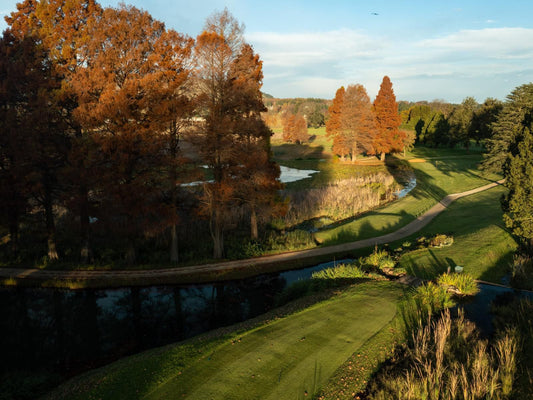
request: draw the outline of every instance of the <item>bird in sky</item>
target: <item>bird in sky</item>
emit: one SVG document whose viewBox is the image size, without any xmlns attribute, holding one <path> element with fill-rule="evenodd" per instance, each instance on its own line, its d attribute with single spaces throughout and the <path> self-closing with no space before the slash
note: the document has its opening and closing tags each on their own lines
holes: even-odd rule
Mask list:
<svg viewBox="0 0 533 400">
<path fill-rule="evenodd" d="M 376 16 L 380 14 L 376 12 L 371 12 L 371 16 L 372 15 Z"/>
</svg>

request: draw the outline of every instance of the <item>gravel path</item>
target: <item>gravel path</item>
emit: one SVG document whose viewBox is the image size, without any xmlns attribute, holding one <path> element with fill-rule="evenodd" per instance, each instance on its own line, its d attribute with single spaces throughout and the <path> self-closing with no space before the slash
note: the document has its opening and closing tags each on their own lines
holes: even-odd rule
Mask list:
<svg viewBox="0 0 533 400">
<path fill-rule="evenodd" d="M 342 244 L 260 257 L 249 259 L 199 265 L 194 266 L 149 270 L 80 271 L 66 271 L 10 268 L 0 268 L 0 279 L 10 278 L 21 279 L 30 277 L 37 280 L 71 280 L 75 281 L 86 280 L 119 279 L 125 277 L 137 280 L 145 278 L 157 278 L 163 280 L 170 277 L 174 281 L 181 276 L 185 276 L 192 273 L 224 271 L 230 269 L 244 269 L 268 264 L 285 263 L 296 260 L 300 261 L 309 258 L 346 253 L 354 250 L 388 243 L 405 238 L 419 231 L 450 205 L 456 199 L 490 189 L 503 183 L 503 179 L 468 191 L 448 195 L 426 212 L 410 223 L 396 231 L 385 235 L 363 240 Z"/>
</svg>

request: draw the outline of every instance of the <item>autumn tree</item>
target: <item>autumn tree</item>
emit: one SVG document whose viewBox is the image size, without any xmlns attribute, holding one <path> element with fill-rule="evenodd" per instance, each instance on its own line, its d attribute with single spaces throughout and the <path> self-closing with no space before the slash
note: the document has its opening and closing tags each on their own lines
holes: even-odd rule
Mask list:
<svg viewBox="0 0 533 400">
<path fill-rule="evenodd" d="M 340 156 L 342 161 L 350 152 L 350 150 L 341 129 L 341 111 L 345 93 L 345 88 L 343 86 L 337 90 L 334 98 L 328 110 L 329 117 L 326 123 L 326 136 L 332 139 L 333 142 L 332 149 L 334 153 Z"/>
<path fill-rule="evenodd" d="M 291 142 L 299 144 L 303 143 L 309 140 L 308 130 L 306 121 L 303 115 L 297 114 L 287 113 L 284 118 L 283 131 L 283 140 L 287 142 Z"/>
<path fill-rule="evenodd" d="M 381 161 L 385 160 L 385 154 L 402 150 L 404 140 L 403 133 L 398 129 L 401 123 L 401 119 L 398 113 L 398 107 L 390 78 L 385 76 L 380 86 L 380 89 L 374 101 L 373 107 L 376 123 L 376 134 L 374 138 L 373 145 L 376 153 L 380 155 Z"/>
<path fill-rule="evenodd" d="M 249 44 L 243 44 L 240 52 L 230 67 L 229 78 L 231 83 L 230 96 L 235 114 L 234 131 L 238 138 L 236 145 L 236 167 L 233 173 L 236 187 L 236 195 L 246 207 L 250 217 L 250 234 L 252 239 L 258 239 L 258 220 L 267 218 L 274 210 L 278 209 L 276 200 L 278 191 L 282 188 L 278 178 L 280 173 L 279 168 L 270 158 L 270 139 L 272 132 L 266 125 L 261 116 L 261 112 L 266 110 L 264 105 L 261 91 L 263 75 L 262 70 L 262 62 Z"/>
<path fill-rule="evenodd" d="M 269 137 L 271 133 L 266 127 L 260 117 L 260 113 L 265 110 L 260 93 L 262 77 L 262 65 L 250 46 L 245 43 L 243 37 L 244 28 L 226 9 L 222 12 L 216 13 L 207 19 L 203 33 L 197 37 L 195 49 L 200 105 L 200 111 L 205 121 L 197 137 L 197 143 L 203 160 L 213 173 L 214 182 L 205 184 L 201 210 L 209 218 L 211 235 L 213 240 L 213 256 L 220 259 L 224 254 L 224 233 L 233 222 L 232 218 L 235 207 L 242 203 L 249 207 L 252 236 L 255 236 L 256 224 L 254 220 L 257 207 L 266 202 L 259 196 L 262 185 L 264 194 L 274 192 L 265 186 L 265 181 L 272 182 L 277 173 L 270 163 Z M 245 177 L 255 170 L 254 177 L 262 177 L 255 182 L 251 182 Z"/>
<path fill-rule="evenodd" d="M 52 103 L 56 109 L 57 123 L 61 119 L 63 139 L 67 140 L 69 149 L 73 151 L 65 160 L 70 166 L 66 168 L 58 168 L 64 176 L 59 177 L 62 182 L 61 196 L 66 198 L 66 204 L 70 205 L 75 198 L 76 212 L 79 216 L 82 240 L 81 250 L 82 260 L 86 261 L 89 251 L 88 231 L 89 227 L 88 192 L 87 178 L 89 174 L 83 172 L 83 158 L 78 157 L 77 146 L 81 140 L 83 135 L 82 129 L 73 116 L 73 112 L 77 106 L 77 95 L 72 89 L 72 80 L 78 70 L 85 67 L 89 62 L 88 58 L 83 57 L 81 49 L 86 45 L 88 37 L 87 29 L 88 21 L 93 18 L 101 12 L 100 6 L 94 0 L 77 0 L 73 1 L 61 0 L 38 1 L 26 0 L 17 6 L 17 11 L 13 13 L 6 19 L 15 35 L 19 38 L 29 37 L 36 38 L 40 47 L 46 51 L 46 62 L 49 68 L 53 68 L 58 84 L 54 92 L 54 102 L 48 102 L 49 109 Z M 53 226 L 52 216 L 47 217 L 47 227 Z M 72 177 L 69 189 L 69 181 L 66 177 Z"/>
<path fill-rule="evenodd" d="M 162 172 L 172 163 L 172 152 L 177 150 L 176 137 L 182 115 L 176 112 L 180 104 L 187 102 L 179 92 L 187 73 L 180 74 L 184 67 L 183 63 L 192 43 L 171 31 L 167 31 L 162 23 L 152 18 L 148 13 L 135 8 L 122 5 L 118 8 L 106 8 L 94 26 L 88 48 L 91 63 L 81 72 L 78 80 L 80 97 L 76 115 L 83 126 L 92 133 L 91 138 L 97 151 L 92 154 L 92 162 L 98 170 L 98 182 L 97 195 L 100 205 L 97 216 L 100 223 L 127 241 L 126 259 L 131 265 L 136 259 L 137 238 L 141 235 L 155 235 L 176 223 L 175 204 L 162 201 L 162 188 L 172 188 L 176 179 L 171 170 L 168 176 Z"/>
<path fill-rule="evenodd" d="M 32 111 L 30 107 L 34 95 L 44 84 L 44 77 L 41 73 L 42 69 L 38 67 L 45 56 L 38 50 L 36 42 L 30 38 L 26 38 L 20 41 L 15 38 L 10 31 L 6 30 L 0 40 L 0 104 L 0 220 L 9 227 L 10 237 L 10 248 L 13 256 L 17 255 L 19 247 L 18 239 L 20 221 L 26 211 L 28 204 L 30 189 L 28 177 L 32 172 L 27 146 L 31 137 L 32 128 L 28 123 L 32 118 Z"/>
<path fill-rule="evenodd" d="M 354 85 L 349 85 L 345 92 L 341 108 L 340 129 L 340 138 L 344 153 L 348 151 L 351 156 L 352 162 L 356 160 L 357 155 L 366 152 L 372 152 L 372 145 L 375 129 L 375 122 L 371 103 L 365 88 L 359 84 Z"/>
</svg>

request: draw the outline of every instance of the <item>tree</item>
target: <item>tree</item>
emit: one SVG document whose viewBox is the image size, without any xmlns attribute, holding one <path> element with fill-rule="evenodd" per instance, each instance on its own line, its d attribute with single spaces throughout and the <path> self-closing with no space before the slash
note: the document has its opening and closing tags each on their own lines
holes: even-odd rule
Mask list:
<svg viewBox="0 0 533 400">
<path fill-rule="evenodd" d="M 213 258 L 222 258 L 224 253 L 224 233 L 232 222 L 236 207 L 244 204 L 248 206 L 250 214 L 251 235 L 255 237 L 257 228 L 256 213 L 266 203 L 260 192 L 262 187 L 264 194 L 273 192 L 272 187 L 276 187 L 275 178 L 278 173 L 270 162 L 269 138 L 271 134 L 259 116 L 265 109 L 260 91 L 262 80 L 262 64 L 251 48 L 244 42 L 243 35 L 244 28 L 226 9 L 208 18 L 203 33 L 197 37 L 195 51 L 197 63 L 197 75 L 200 98 L 200 111 L 205 120 L 196 141 L 204 163 L 208 165 L 213 174 L 214 182 L 205 184 L 201 210 L 209 219 L 210 231 L 213 241 Z M 247 177 L 251 171 L 256 171 L 258 179 L 249 188 L 245 188 Z"/>
<path fill-rule="evenodd" d="M 522 85 L 516 88 L 508 95 L 501 111 L 498 115 L 497 120 L 491 126 L 493 133 L 493 137 L 487 140 L 487 145 L 488 151 L 482 165 L 485 170 L 499 173 L 503 170 L 504 166 L 513 150 L 517 148 L 518 139 L 522 137 L 526 129 L 530 129 L 531 123 L 533 120 L 533 83 Z"/>
<path fill-rule="evenodd" d="M 340 123 L 340 134 L 335 144 L 339 147 L 336 147 L 341 155 L 348 150 L 351 155 L 352 162 L 356 160 L 357 154 L 372 151 L 372 144 L 375 128 L 375 120 L 372 111 L 372 105 L 365 89 L 361 84 L 349 85 L 345 92 L 341 108 Z"/>
<path fill-rule="evenodd" d="M 470 126 L 469 136 L 479 144 L 493 136 L 492 126 L 496 121 L 503 107 L 503 103 L 497 99 L 487 98 L 484 102 L 474 113 Z"/>
<path fill-rule="evenodd" d="M 240 52 L 231 66 L 229 77 L 231 84 L 230 96 L 235 112 L 235 130 L 238 140 L 236 144 L 236 167 L 233 173 L 236 187 L 236 195 L 245 206 L 250 216 L 250 235 L 252 239 L 258 239 L 258 219 L 266 219 L 277 207 L 276 201 L 278 191 L 283 187 L 278 180 L 280 172 L 279 167 L 270 160 L 270 138 L 273 134 L 261 117 L 261 112 L 266 111 L 261 91 L 263 75 L 262 70 L 262 62 L 249 44 L 243 44 Z"/>
<path fill-rule="evenodd" d="M 340 156 L 342 161 L 350 153 L 350 149 L 348 148 L 348 144 L 343 135 L 341 125 L 341 113 L 345 92 L 344 86 L 341 86 L 336 92 L 335 96 L 328 110 L 329 117 L 326 123 L 326 136 L 333 139 L 333 144 L 332 149 L 334 153 Z"/>
<path fill-rule="evenodd" d="M 502 202 L 503 216 L 506 226 L 511 229 L 512 233 L 517 236 L 522 240 L 524 247 L 530 254 L 533 254 L 533 147 L 533 137 L 531 131 L 531 122 L 529 127 L 525 128 L 522 133 L 518 138 L 516 148 L 512 150 L 509 156 L 504 169 L 505 185 L 509 190 L 503 197 Z"/>
<path fill-rule="evenodd" d="M 452 147 L 457 144 L 461 144 L 468 150 L 470 142 L 472 130 L 471 126 L 474 114 L 478 106 L 478 104 L 473 97 L 466 97 L 459 106 L 455 107 L 448 119 L 449 127 L 450 141 L 449 143 Z"/>
<path fill-rule="evenodd" d="M 46 51 L 46 63 L 53 69 L 58 80 L 58 85 L 54 92 L 54 103 L 48 102 L 49 106 L 53 104 L 57 109 L 57 119 L 62 121 L 63 134 L 71 153 L 65 159 L 66 165 L 61 170 L 61 196 L 65 197 L 67 205 L 75 204 L 75 208 L 80 218 L 80 230 L 82 238 L 81 253 L 83 261 L 87 261 L 89 252 L 89 222 L 88 181 L 90 174 L 84 170 L 83 158 L 79 158 L 80 152 L 78 146 L 80 142 L 84 143 L 82 137 L 84 133 L 73 115 L 77 105 L 77 95 L 73 89 L 72 82 L 78 70 L 85 67 L 90 61 L 85 57 L 81 49 L 85 47 L 89 36 L 87 32 L 90 20 L 96 18 L 101 12 L 101 7 L 93 0 L 57 0 L 41 1 L 26 0 L 17 6 L 17 11 L 6 19 L 17 38 L 31 37 L 36 39 L 41 47 Z M 47 212 L 47 227 L 53 226 L 53 214 Z"/>
<path fill-rule="evenodd" d="M 386 153 L 402 150 L 404 138 L 402 132 L 398 129 L 401 123 L 401 119 L 398 113 L 398 108 L 391 81 L 389 77 L 385 76 L 380 86 L 380 89 L 373 105 L 377 129 L 373 144 L 376 153 L 381 154 L 380 158 L 383 162 Z"/>
<path fill-rule="evenodd" d="M 300 114 L 287 114 L 284 119 L 283 130 L 283 137 L 284 141 L 300 144 L 309 140 L 308 130 L 306 121 L 304 117 Z"/>
<path fill-rule="evenodd" d="M 173 193 L 173 183 L 176 179 L 171 170 L 167 176 L 163 172 L 176 160 L 172 158 L 177 146 L 175 142 L 181 113 L 174 114 L 179 104 L 186 104 L 187 100 L 178 92 L 187 76 L 184 61 L 190 49 L 190 41 L 173 32 L 166 31 L 162 23 L 152 18 L 148 13 L 135 8 L 122 5 L 118 8 L 106 8 L 93 28 L 90 42 L 87 46 L 91 63 L 79 73 L 76 83 L 84 87 L 76 87 L 80 95 L 76 116 L 86 131 L 91 132 L 90 139 L 95 150 L 89 159 L 98 172 L 98 186 L 95 194 L 100 205 L 97 216 L 99 223 L 126 241 L 126 260 L 130 265 L 136 261 L 137 237 L 158 234 L 176 223 L 175 204 L 163 200 L 163 187 Z"/>
</svg>

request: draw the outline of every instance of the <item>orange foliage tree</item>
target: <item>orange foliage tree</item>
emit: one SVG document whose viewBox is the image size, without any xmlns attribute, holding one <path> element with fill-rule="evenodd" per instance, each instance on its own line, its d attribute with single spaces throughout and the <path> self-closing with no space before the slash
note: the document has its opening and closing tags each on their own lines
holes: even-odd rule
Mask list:
<svg viewBox="0 0 533 400">
<path fill-rule="evenodd" d="M 401 118 L 398 112 L 398 107 L 390 79 L 388 76 L 384 76 L 379 92 L 374 101 L 373 108 L 375 116 L 377 131 L 373 143 L 376 154 L 380 154 L 380 159 L 384 162 L 385 154 L 403 150 L 405 139 L 405 132 L 398 130 L 401 123 Z"/>
<path fill-rule="evenodd" d="M 295 114 L 289 113 L 285 115 L 283 122 L 283 140 L 287 142 L 291 142 L 300 144 L 309 140 L 307 125 L 305 118 L 300 114 Z"/>
<path fill-rule="evenodd" d="M 208 18 L 203 33 L 197 37 L 195 49 L 199 94 L 199 109 L 205 121 L 196 139 L 202 157 L 213 173 L 214 182 L 205 184 L 201 210 L 210 220 L 210 231 L 213 241 L 213 256 L 220 259 L 224 254 L 224 232 L 234 222 L 232 219 L 235 206 L 243 203 L 248 206 L 251 217 L 251 235 L 257 237 L 257 211 L 259 205 L 264 206 L 272 195 L 277 184 L 275 178 L 279 173 L 270 160 L 269 140 L 271 133 L 265 126 L 260 113 L 265 110 L 260 91 L 262 79 L 262 64 L 252 48 L 243 41 L 243 27 L 226 9 L 222 12 L 216 13 Z"/>
<path fill-rule="evenodd" d="M 358 154 L 371 151 L 371 145 L 375 128 L 375 123 L 370 100 L 364 87 L 359 84 L 354 85 L 349 85 L 345 92 L 343 102 L 341 108 L 341 129 L 342 141 L 344 148 L 343 150 L 350 153 L 352 161 L 355 161 Z"/>
<path fill-rule="evenodd" d="M 347 141 L 343 133 L 341 126 L 341 111 L 345 93 L 345 88 L 343 86 L 337 90 L 332 103 L 328 109 L 329 118 L 326 122 L 326 134 L 328 138 L 332 138 L 333 142 L 332 150 L 336 154 L 340 156 L 343 162 L 345 158 L 350 152 Z"/>
<path fill-rule="evenodd" d="M 186 100 L 180 97 L 178 90 L 183 85 L 187 75 L 184 62 L 190 51 L 191 42 L 172 31 L 166 31 L 163 24 L 137 8 L 122 5 L 118 8 L 106 8 L 94 24 L 87 50 L 91 63 L 79 73 L 76 89 L 80 98 L 76 114 L 81 123 L 91 134 L 92 146 L 95 150 L 90 161 L 98 171 L 99 223 L 126 240 L 126 261 L 133 264 L 136 257 L 136 240 L 139 236 L 159 233 L 176 223 L 175 205 L 162 200 L 162 188 L 174 188 L 176 179 L 171 172 L 170 177 L 163 173 L 174 160 L 168 158 L 176 151 L 175 136 L 180 113 L 174 114 Z"/>
</svg>

